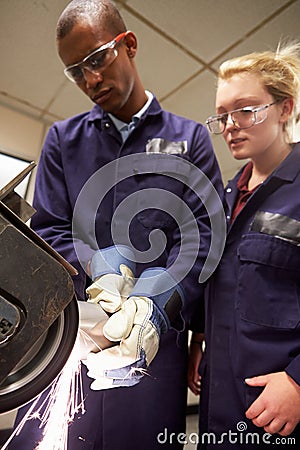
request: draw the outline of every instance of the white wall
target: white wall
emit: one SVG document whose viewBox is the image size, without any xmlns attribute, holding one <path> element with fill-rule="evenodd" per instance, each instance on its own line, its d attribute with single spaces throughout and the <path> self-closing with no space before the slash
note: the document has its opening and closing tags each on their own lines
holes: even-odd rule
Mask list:
<svg viewBox="0 0 300 450">
<path fill-rule="evenodd" d="M 40 152 L 48 126 L 43 122 L 15 111 L 0 104 L 0 151 L 28 160 L 38 162 Z M 30 181 L 29 191 L 27 197 L 30 203 L 31 199 L 32 201 L 34 182 L 34 173 Z"/>
</svg>

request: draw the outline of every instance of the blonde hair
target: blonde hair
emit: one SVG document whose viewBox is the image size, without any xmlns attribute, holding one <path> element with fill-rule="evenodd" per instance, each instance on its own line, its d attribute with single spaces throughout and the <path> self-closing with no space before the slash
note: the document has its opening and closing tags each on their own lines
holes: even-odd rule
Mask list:
<svg viewBox="0 0 300 450">
<path fill-rule="evenodd" d="M 293 120 L 298 121 L 297 110 L 297 105 L 299 100 L 300 86 L 300 42 L 288 42 L 279 44 L 276 51 L 255 52 L 228 60 L 222 63 L 219 68 L 218 77 L 218 81 L 227 80 L 236 74 L 247 73 L 255 75 L 259 77 L 263 84 L 274 99 L 279 101 L 290 97 L 294 99 L 295 105 L 293 115 L 284 128 L 286 132 L 290 131 L 293 126 Z"/>
</svg>

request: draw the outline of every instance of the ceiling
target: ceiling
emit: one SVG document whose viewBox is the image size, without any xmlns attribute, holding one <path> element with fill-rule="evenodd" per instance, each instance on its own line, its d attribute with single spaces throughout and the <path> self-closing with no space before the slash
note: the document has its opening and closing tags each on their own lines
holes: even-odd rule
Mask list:
<svg viewBox="0 0 300 450">
<path fill-rule="evenodd" d="M 135 32 L 139 41 L 137 62 L 144 87 L 154 92 L 164 107 L 178 114 L 203 122 L 214 110 L 215 78 L 218 65 L 227 58 L 257 50 L 274 49 L 281 38 L 300 39 L 300 0 L 121 0 L 116 2 L 129 29 Z M 68 2 L 67 0 L 0 0 L 0 47 L 1 61 L 0 84 L 0 104 L 18 111 L 47 123 L 62 119 L 91 108 L 92 104 L 77 87 L 68 81 L 63 74 L 63 67 L 56 53 L 55 40 L 55 28 L 58 17 Z M 235 172 L 241 163 L 233 160 L 220 136 L 212 138 L 225 181 Z"/>
</svg>

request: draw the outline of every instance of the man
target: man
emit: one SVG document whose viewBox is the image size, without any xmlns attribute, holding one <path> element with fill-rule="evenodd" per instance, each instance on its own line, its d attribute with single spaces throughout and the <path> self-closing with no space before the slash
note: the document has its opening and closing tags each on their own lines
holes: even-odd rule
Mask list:
<svg viewBox="0 0 300 450">
<path fill-rule="evenodd" d="M 127 31 L 124 23 L 114 5 L 108 0 L 74 0 L 64 10 L 58 22 L 57 31 L 58 52 L 65 66 L 65 74 L 96 104 L 91 111 L 53 125 L 46 139 L 39 164 L 34 203 L 37 212 L 32 222 L 33 228 L 72 264 L 77 268 L 79 275 L 73 279 L 77 295 L 80 300 L 86 299 L 86 288 L 101 275 L 111 275 L 101 267 L 108 254 L 109 266 L 119 276 L 124 276 L 109 258 L 119 244 L 135 253 L 134 268 L 124 256 L 123 264 L 137 279 L 134 301 L 127 300 L 111 310 L 111 320 L 120 313 L 128 314 L 124 305 L 143 306 L 147 309 L 141 323 L 136 321 L 138 338 L 134 341 L 133 348 L 149 324 L 146 318 L 150 310 L 150 332 L 155 334 L 149 346 L 144 335 L 136 358 L 148 372 L 148 376 L 133 378 L 133 385 L 121 383 L 121 387 L 115 387 L 117 382 L 113 374 L 112 389 L 91 391 L 89 386 L 92 380 L 84 375 L 85 414 L 77 416 L 70 428 L 69 450 L 84 449 L 111 450 L 130 449 L 156 450 L 162 448 L 160 433 L 165 432 L 177 436 L 164 443 L 163 448 L 182 448 L 180 436 L 185 430 L 187 370 L 187 330 L 191 323 L 191 318 L 201 307 L 202 287 L 198 281 L 212 243 L 210 209 L 212 217 L 222 218 L 221 206 L 216 192 L 222 193 L 222 184 L 218 167 L 206 129 L 201 125 L 162 110 L 155 97 L 144 89 L 136 68 L 137 39 L 133 32 Z M 34 428 L 34 422 L 30 422 L 15 440 L 16 448 L 33 449 L 38 438 Z M 167 274 L 165 289 L 153 292 L 152 268 L 160 274 Z M 122 332 L 115 340 L 127 344 L 132 356 L 131 327 L 128 335 Z M 186 329 L 179 335 L 182 328 L 178 321 L 181 304 Z M 132 198 L 133 202 L 117 216 L 118 207 Z M 205 279 L 215 265 L 219 254 L 214 254 Z M 102 353 L 96 354 L 96 363 L 103 366 Z M 108 333 L 112 341 L 115 330 L 113 322 Z M 88 288 L 92 300 L 97 301 L 98 296 Z M 195 223 L 199 237 L 194 240 L 193 227 Z M 146 278 L 147 290 L 143 282 L 148 269 L 151 277 Z M 131 212 L 130 223 L 125 214 Z M 186 238 L 183 246 L 182 233 Z M 167 309 L 171 305 L 171 316 Z"/>
</svg>

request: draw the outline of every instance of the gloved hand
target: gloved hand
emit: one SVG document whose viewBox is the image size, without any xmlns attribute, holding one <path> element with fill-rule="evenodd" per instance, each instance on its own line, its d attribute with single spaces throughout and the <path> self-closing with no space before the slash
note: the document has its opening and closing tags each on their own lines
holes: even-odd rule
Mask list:
<svg viewBox="0 0 300 450">
<path fill-rule="evenodd" d="M 106 313 L 113 313 L 119 310 L 122 304 L 128 297 L 134 285 L 134 276 L 132 271 L 125 264 L 121 264 L 119 267 L 120 274 L 116 273 L 103 275 L 96 279 L 92 285 L 88 287 L 86 291 L 88 295 L 88 302 L 99 303 Z"/>
<path fill-rule="evenodd" d="M 91 273 L 94 283 L 86 290 L 88 297 L 88 302 L 97 303 L 108 313 L 113 313 L 119 310 L 122 304 L 128 297 L 134 285 L 134 265 L 131 252 L 126 246 L 115 246 L 97 251 L 94 255 L 91 262 Z M 120 252 L 121 248 L 122 254 Z"/>
<path fill-rule="evenodd" d="M 103 326 L 107 321 L 109 316 L 96 304 L 90 303 L 83 301 L 78 301 L 79 320 L 78 341 L 78 346 L 81 360 L 86 358 L 89 352 L 96 352 L 115 345 L 115 343 L 108 340 L 103 333 Z"/>
<path fill-rule="evenodd" d="M 180 288 L 165 269 L 147 269 L 141 276 L 133 289 L 131 297 L 122 304 L 121 309 L 109 318 L 103 328 L 103 335 L 111 341 L 121 341 L 118 346 L 104 350 L 96 354 L 90 353 L 84 362 L 88 368 L 88 375 L 96 380 L 91 386 L 92 389 L 104 389 L 108 387 L 131 386 L 139 382 L 145 374 L 146 370 L 158 351 L 161 333 L 165 333 L 179 316 L 183 302 L 183 295 Z M 144 295 L 147 291 L 149 295 Z"/>
<path fill-rule="evenodd" d="M 146 372 L 148 366 L 154 358 L 158 350 L 161 331 L 166 326 L 163 317 L 151 299 L 144 297 L 130 297 L 127 301 L 122 304 L 121 310 L 112 315 L 110 319 L 103 325 L 103 335 L 110 341 L 121 341 L 119 345 L 102 351 L 97 353 L 88 353 L 86 361 L 83 361 L 88 368 L 88 376 L 95 379 L 91 384 L 91 390 L 99 390 L 122 386 L 127 387 L 135 385 L 142 379 Z"/>
<path fill-rule="evenodd" d="M 130 387 L 140 382 L 145 373 L 140 361 L 133 361 L 133 359 L 127 356 L 121 354 L 119 346 L 115 346 L 97 353 L 90 353 L 87 355 L 87 359 L 82 361 L 87 367 L 88 371 L 87 375 L 95 380 L 90 384 L 91 390 L 100 390 L 118 387 Z"/>
<path fill-rule="evenodd" d="M 117 386 L 118 380 L 113 377 L 120 378 L 120 383 L 122 383 L 123 375 L 127 373 L 126 365 L 131 364 L 130 369 L 132 371 L 134 366 L 138 367 L 138 364 L 134 364 L 134 360 L 128 356 L 122 354 L 118 348 L 111 348 L 109 353 L 104 353 L 106 349 L 117 344 L 109 340 L 103 335 L 103 328 L 109 317 L 97 304 L 82 301 L 78 301 L 79 313 L 79 322 L 78 347 L 80 354 L 80 358 L 90 369 L 89 375 L 96 380 L 91 384 L 91 388 L 97 390 L 102 389 L 106 389 Z M 142 376 L 138 373 L 130 378 L 131 385 L 136 384 Z M 118 370 L 118 377 L 114 373 L 114 369 L 121 367 L 124 369 Z M 97 364 L 98 353 L 101 357 L 101 364 Z"/>
<path fill-rule="evenodd" d="M 166 321 L 164 317 L 152 300 L 146 297 L 136 297 L 132 296 L 123 304 L 121 310 L 112 316 L 105 324 L 103 328 L 103 333 L 105 337 L 111 341 L 120 341 L 120 354 L 131 357 L 133 361 L 141 360 L 142 367 L 147 368 L 154 358 L 158 350 L 161 333 L 168 329 Z"/>
</svg>

